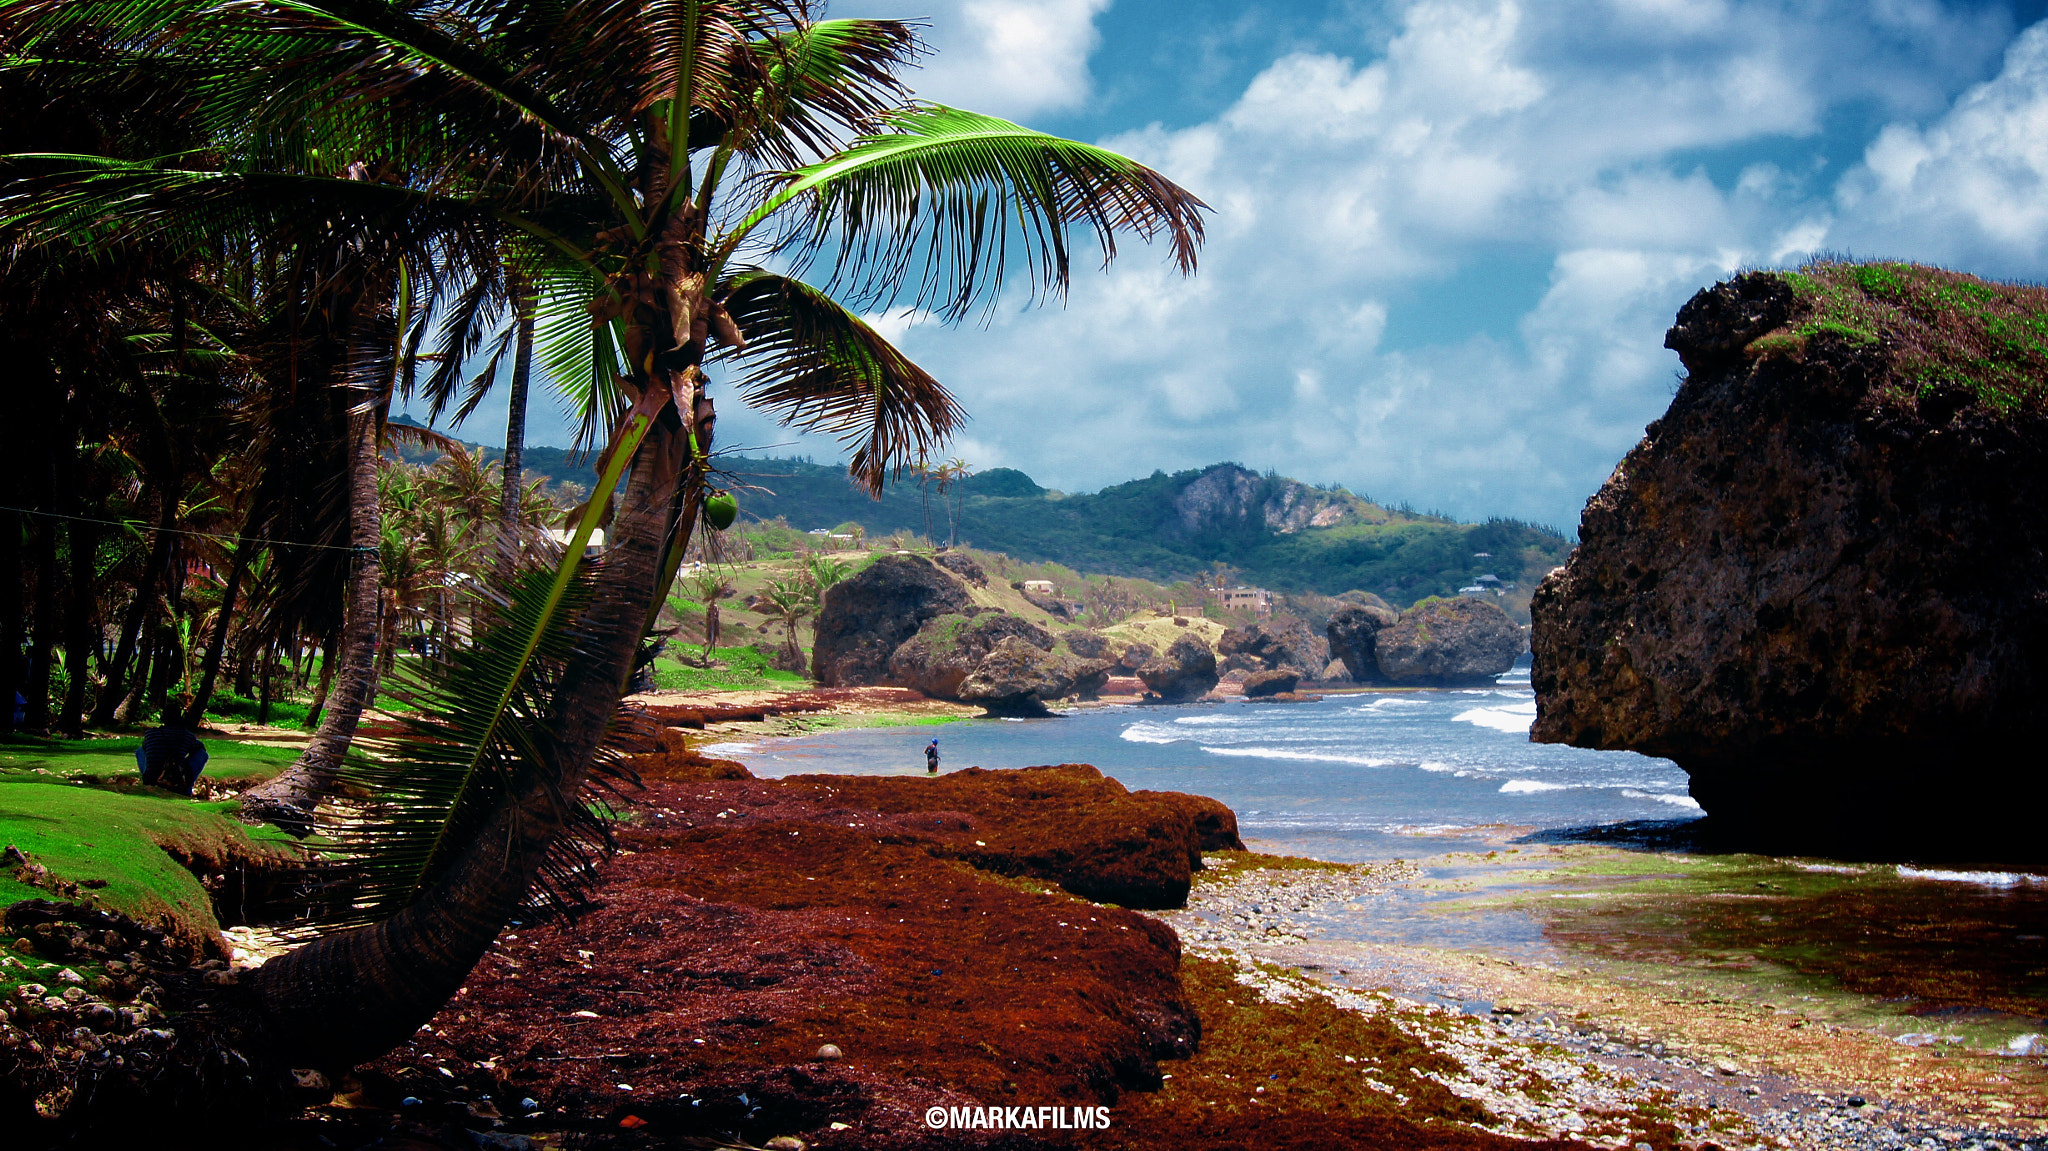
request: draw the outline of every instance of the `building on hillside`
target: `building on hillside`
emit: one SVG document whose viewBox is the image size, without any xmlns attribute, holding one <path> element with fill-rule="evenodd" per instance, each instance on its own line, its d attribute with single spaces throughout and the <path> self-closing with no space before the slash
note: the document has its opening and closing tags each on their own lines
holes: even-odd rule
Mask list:
<svg viewBox="0 0 2048 1151">
<path fill-rule="evenodd" d="M 1270 615 L 1272 603 L 1271 593 L 1265 589 L 1240 586 L 1231 588 L 1211 588 L 1210 593 L 1222 610 L 1246 610 L 1262 615 Z"/>
<path fill-rule="evenodd" d="M 585 559 L 600 553 L 605 546 L 605 533 L 603 529 L 594 529 L 585 547 Z M 566 529 L 548 528 L 546 533 L 556 544 L 565 546 L 573 539 L 574 531 Z"/>
<path fill-rule="evenodd" d="M 1022 581 L 1022 590 L 1032 593 L 1046 595 L 1056 595 L 1056 586 L 1054 582 L 1049 580 L 1038 579 Z"/>
<path fill-rule="evenodd" d="M 1502 581 L 1495 575 L 1489 573 L 1478 576 L 1472 584 L 1458 589 L 1458 594 L 1466 596 L 1476 596 L 1491 595 L 1503 598 L 1514 585 Z"/>
</svg>

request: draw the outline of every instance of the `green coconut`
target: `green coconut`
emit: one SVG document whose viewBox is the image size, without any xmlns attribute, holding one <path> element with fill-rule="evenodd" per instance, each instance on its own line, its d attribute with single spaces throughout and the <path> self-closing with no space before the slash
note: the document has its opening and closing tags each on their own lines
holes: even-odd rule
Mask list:
<svg viewBox="0 0 2048 1151">
<path fill-rule="evenodd" d="M 737 517 L 738 507 L 736 499 L 727 491 L 716 491 L 707 497 L 704 504 L 704 517 L 714 529 L 722 531 L 730 527 Z"/>
</svg>

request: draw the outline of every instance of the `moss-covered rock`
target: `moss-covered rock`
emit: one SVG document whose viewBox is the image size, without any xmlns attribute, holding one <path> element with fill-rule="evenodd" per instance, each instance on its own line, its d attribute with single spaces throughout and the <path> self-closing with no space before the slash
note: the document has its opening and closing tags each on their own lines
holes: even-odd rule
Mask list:
<svg viewBox="0 0 2048 1151">
<path fill-rule="evenodd" d="M 1754 834 L 1779 849 L 2041 860 L 2037 812 L 2012 797 L 2039 792 L 2038 734 L 2048 717 L 2048 610 L 2039 586 L 2048 528 L 2048 291 L 1914 265 L 1819 263 L 1792 273 L 1752 272 L 1699 293 L 1681 309 L 1667 340 L 1689 373 L 1669 406 L 1585 508 L 1578 551 L 1538 591 L 1534 605 L 1536 740 L 1667 755 L 1690 773 L 1692 793 L 1721 828 Z"/>
</svg>

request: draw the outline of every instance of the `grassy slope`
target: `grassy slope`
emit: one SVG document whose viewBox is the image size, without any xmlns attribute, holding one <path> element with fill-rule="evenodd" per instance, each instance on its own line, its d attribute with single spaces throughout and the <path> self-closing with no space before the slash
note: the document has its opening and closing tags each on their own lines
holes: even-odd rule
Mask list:
<svg viewBox="0 0 2048 1151">
<path fill-rule="evenodd" d="M 1798 306 L 1789 323 L 1752 341 L 1748 350 L 1754 355 L 1799 355 L 1809 341 L 1826 334 L 1866 346 L 1883 342 L 1897 365 L 1903 388 L 1917 396 L 1945 386 L 1962 386 L 1986 406 L 2001 412 L 2048 403 L 2048 290 L 2038 286 L 1992 283 L 1968 275 L 1917 264 L 1884 262 L 1862 264 L 1818 261 L 1779 275 L 1797 294 Z"/>
<path fill-rule="evenodd" d="M 133 757 L 136 738 L 76 741 L 12 739 L 0 743 L 0 844 L 12 845 L 49 870 L 50 879 L 37 886 L 23 882 L 16 868 L 0 872 L 0 906 L 29 898 L 53 898 L 59 882 L 80 885 L 79 899 L 194 939 L 219 932 L 205 888 L 171 855 L 208 860 L 286 856 L 290 838 L 273 828 L 251 829 L 228 816 L 235 804 L 199 802 L 138 784 Z M 290 750 L 209 739 L 207 773 L 216 777 L 267 777 L 282 769 L 297 754 Z"/>
</svg>

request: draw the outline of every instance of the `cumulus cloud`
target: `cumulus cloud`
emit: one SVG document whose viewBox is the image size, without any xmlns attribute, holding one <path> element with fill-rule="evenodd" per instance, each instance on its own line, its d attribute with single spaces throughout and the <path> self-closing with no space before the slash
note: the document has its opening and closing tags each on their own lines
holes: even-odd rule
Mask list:
<svg viewBox="0 0 2048 1151">
<path fill-rule="evenodd" d="M 1465 515 L 1512 514 L 1571 528 L 1584 501 L 1668 402 L 1678 361 L 1660 345 L 1673 312 L 1692 292 L 1744 266 L 1780 264 L 1823 245 L 1942 259 L 2038 279 L 2048 225 L 2048 30 L 2014 36 L 2002 10 L 1921 0 L 1553 0 L 1413 0 L 1263 61 L 1232 104 L 1197 124 L 1104 123 L 1103 141 L 1182 182 L 1214 208 L 1199 276 L 1183 280 L 1155 253 L 1133 245 L 1103 274 L 1082 254 L 1065 307 L 999 309 L 984 325 L 947 328 L 901 311 L 874 320 L 958 393 L 975 421 L 946 453 L 1022 469 L 1049 486 L 1077 490 L 1226 459 Z M 1091 106 L 1090 56 L 1108 0 L 954 0 L 926 5 L 939 53 L 917 87 L 931 97 L 1017 117 Z M 720 418 L 724 443 L 777 444 L 829 458 L 836 445 L 791 436 L 732 406 Z M 838 5 L 833 14 L 902 15 L 879 4 Z"/>
<path fill-rule="evenodd" d="M 2048 245 L 2048 22 L 2027 29 L 2008 49 L 1999 75 L 1966 91 L 1945 114 L 1923 128 L 1904 121 L 1887 125 L 1865 152 L 1864 162 L 1843 181 L 1837 196 L 1844 216 L 1836 233 L 1844 243 L 1889 254 L 1950 261 L 1967 268 L 1992 268 L 2004 274 L 2040 278 L 2044 245 Z"/>
<path fill-rule="evenodd" d="M 923 98 L 1013 119 L 1073 109 L 1085 101 L 1093 88 L 1087 60 L 1101 40 L 1093 22 L 1112 0 L 922 0 L 914 4 L 880 2 L 835 5 L 831 15 L 929 19 L 925 37 L 935 52 L 914 78 L 918 94 Z"/>
</svg>

